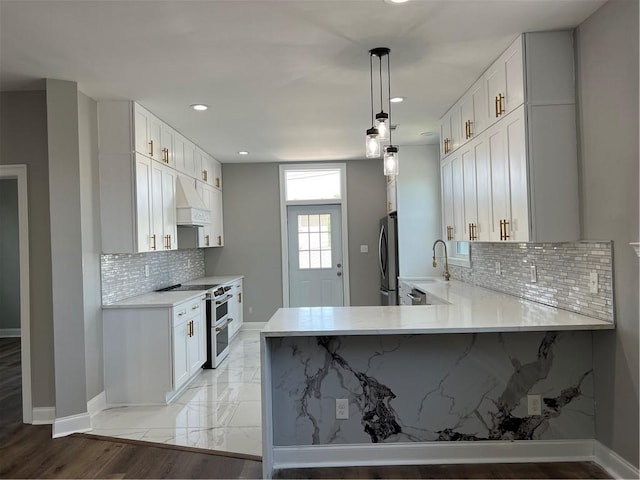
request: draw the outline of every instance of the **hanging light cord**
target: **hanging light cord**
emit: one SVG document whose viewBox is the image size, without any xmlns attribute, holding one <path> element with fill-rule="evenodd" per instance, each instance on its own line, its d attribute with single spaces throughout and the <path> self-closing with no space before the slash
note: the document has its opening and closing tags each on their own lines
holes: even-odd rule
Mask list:
<svg viewBox="0 0 640 480">
<path fill-rule="evenodd" d="M 391 100 L 390 75 L 390 50 L 387 55 L 387 59 L 388 87 L 388 105 L 389 115 L 388 119 L 389 123 L 389 144 L 392 145 L 392 141 L 391 138 L 392 134 L 391 121 L 391 103 L 390 98 Z"/>
<path fill-rule="evenodd" d="M 372 62 L 372 58 L 373 56 L 374 55 L 370 54 L 370 79 L 371 107 L 371 121 L 372 129 L 375 124 L 374 117 L 374 113 L 373 84 Z"/>
<path fill-rule="evenodd" d="M 384 112 L 383 91 L 382 70 L 382 58 L 380 55 L 379 60 L 379 73 L 380 93 L 380 102 L 381 112 Z"/>
</svg>

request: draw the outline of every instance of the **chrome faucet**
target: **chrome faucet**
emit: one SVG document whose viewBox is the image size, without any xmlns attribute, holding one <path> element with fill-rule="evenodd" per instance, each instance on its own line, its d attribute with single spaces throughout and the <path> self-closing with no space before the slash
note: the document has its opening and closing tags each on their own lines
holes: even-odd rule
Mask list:
<svg viewBox="0 0 640 480">
<path fill-rule="evenodd" d="M 446 281 L 450 281 L 450 275 L 448 267 L 448 263 L 447 248 L 446 244 L 443 240 L 439 239 L 434 242 L 433 247 L 433 267 L 435 268 L 437 267 L 437 263 L 435 253 L 436 246 L 439 242 L 443 244 L 444 248 L 445 256 L 445 264 L 444 271 L 443 275 Z"/>
</svg>

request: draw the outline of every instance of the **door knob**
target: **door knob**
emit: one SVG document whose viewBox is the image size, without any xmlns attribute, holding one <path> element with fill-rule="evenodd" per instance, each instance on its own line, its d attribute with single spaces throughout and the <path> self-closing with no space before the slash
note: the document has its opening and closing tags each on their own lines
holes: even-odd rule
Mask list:
<svg viewBox="0 0 640 480">
<path fill-rule="evenodd" d="M 342 272 L 337 272 L 337 276 L 340 277 L 342 274 Z"/>
<path fill-rule="evenodd" d="M 337 266 L 339 268 L 342 266 L 341 263 L 338 263 Z"/>
</svg>

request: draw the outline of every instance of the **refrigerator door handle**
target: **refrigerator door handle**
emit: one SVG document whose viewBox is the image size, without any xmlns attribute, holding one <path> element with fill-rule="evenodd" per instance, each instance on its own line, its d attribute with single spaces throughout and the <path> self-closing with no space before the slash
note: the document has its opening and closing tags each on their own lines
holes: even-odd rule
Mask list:
<svg viewBox="0 0 640 480">
<path fill-rule="evenodd" d="M 382 291 L 380 292 L 383 296 L 387 296 L 387 297 L 389 296 L 389 292 L 384 290 L 380 290 Z"/>
<path fill-rule="evenodd" d="M 378 249 L 379 257 L 379 265 L 381 274 L 383 279 L 385 279 L 386 278 L 384 262 L 383 257 L 383 250 L 384 230 L 384 226 L 381 226 L 380 230 L 379 241 L 379 246 L 378 244 L 379 250 Z"/>
</svg>

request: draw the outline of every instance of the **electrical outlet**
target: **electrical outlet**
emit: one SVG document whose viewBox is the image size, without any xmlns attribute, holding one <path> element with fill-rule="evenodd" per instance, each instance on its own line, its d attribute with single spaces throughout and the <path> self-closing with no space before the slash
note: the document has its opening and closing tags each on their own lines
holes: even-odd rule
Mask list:
<svg viewBox="0 0 640 480">
<path fill-rule="evenodd" d="M 360 253 L 368 253 L 369 250 L 368 245 L 360 245 Z"/>
<path fill-rule="evenodd" d="M 191 260 L 189 259 L 187 259 L 187 268 L 190 268 L 191 266 Z"/>
<path fill-rule="evenodd" d="M 150 270 L 149 265 L 145 265 L 144 267 L 144 271 L 145 277 L 149 277 L 150 273 Z"/>
<path fill-rule="evenodd" d="M 537 269 L 535 265 L 531 265 L 533 266 L 530 266 L 530 282 L 533 283 L 537 283 Z"/>
<path fill-rule="evenodd" d="M 533 394 L 527 396 L 528 404 L 528 415 L 541 415 L 541 395 L 537 394 Z"/>
<path fill-rule="evenodd" d="M 253 307 L 251 306 L 249 306 L 248 309 L 249 314 L 252 314 L 253 312 Z"/>
<path fill-rule="evenodd" d="M 598 273 L 596 272 L 592 272 L 590 273 L 589 282 L 589 289 L 590 293 L 595 294 L 599 293 L 598 292 Z"/>
<path fill-rule="evenodd" d="M 349 406 L 348 399 L 336 399 L 336 419 L 348 419 L 349 417 Z"/>
<path fill-rule="evenodd" d="M 501 263 L 498 261 L 496 261 L 495 264 L 495 274 L 497 275 L 501 275 Z"/>
</svg>

